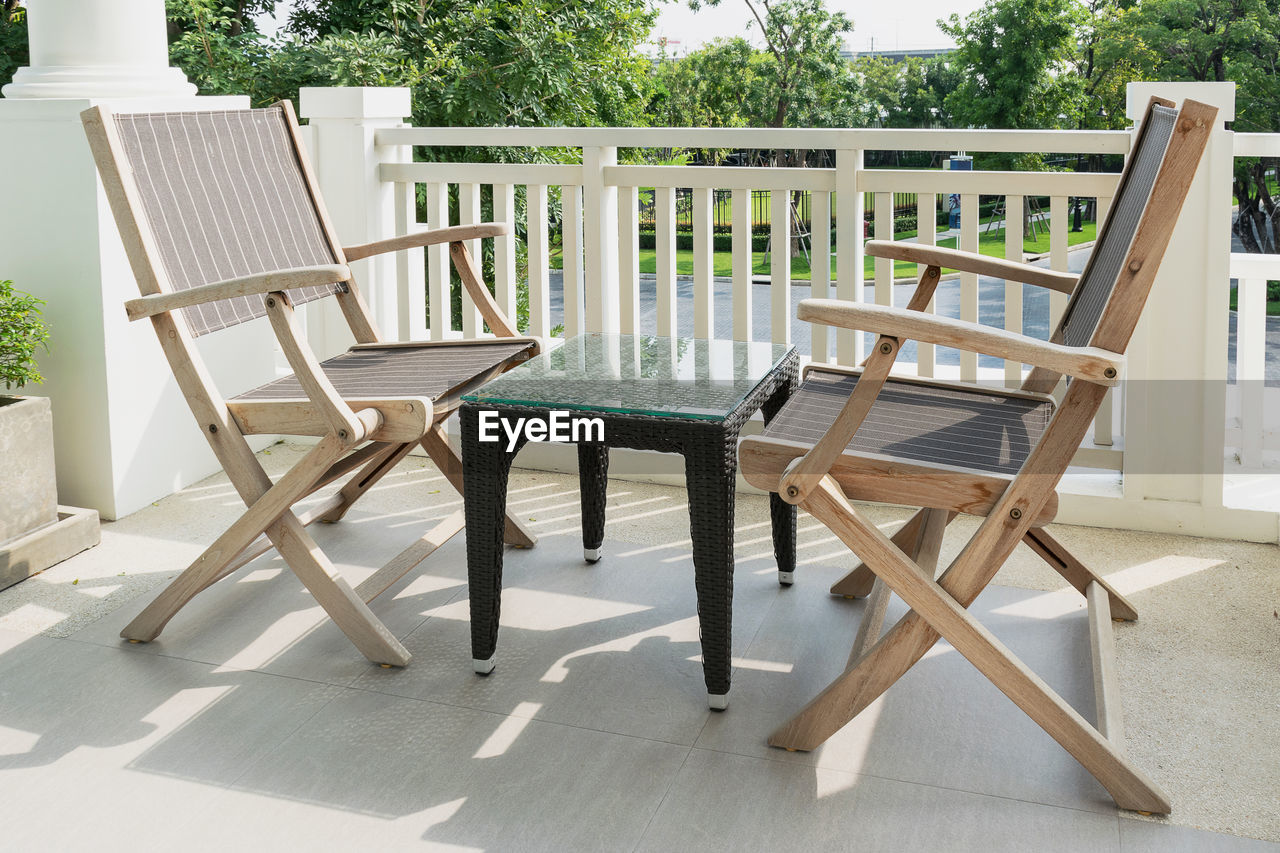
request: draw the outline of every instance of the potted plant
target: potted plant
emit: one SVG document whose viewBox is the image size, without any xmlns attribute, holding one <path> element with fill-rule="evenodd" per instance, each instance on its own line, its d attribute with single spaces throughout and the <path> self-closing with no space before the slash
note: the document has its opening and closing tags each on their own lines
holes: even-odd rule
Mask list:
<svg viewBox="0 0 1280 853">
<path fill-rule="evenodd" d="M 39 315 L 43 301 L 15 289 L 9 280 L 0 281 L 0 381 L 5 387 L 0 396 L 0 590 L 96 544 L 99 537 L 97 512 L 57 506 L 51 404 L 46 397 L 12 396 L 9 392 L 43 381 L 36 362 L 37 354 L 46 349 L 49 332 Z"/>
</svg>

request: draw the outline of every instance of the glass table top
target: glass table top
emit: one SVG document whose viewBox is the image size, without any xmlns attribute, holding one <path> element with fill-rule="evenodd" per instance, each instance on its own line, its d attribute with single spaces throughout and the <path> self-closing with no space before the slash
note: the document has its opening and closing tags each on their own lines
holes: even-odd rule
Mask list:
<svg viewBox="0 0 1280 853">
<path fill-rule="evenodd" d="M 793 348 L 783 344 L 593 333 L 572 337 L 556 348 L 531 359 L 462 398 L 465 402 L 534 406 L 576 410 L 713 420 L 722 420 L 750 395 Z"/>
</svg>

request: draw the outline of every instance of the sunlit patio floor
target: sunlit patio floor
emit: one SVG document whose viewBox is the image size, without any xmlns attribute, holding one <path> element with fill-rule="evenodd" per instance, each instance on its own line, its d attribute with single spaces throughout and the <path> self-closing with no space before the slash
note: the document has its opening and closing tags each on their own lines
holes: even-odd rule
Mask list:
<svg viewBox="0 0 1280 853">
<path fill-rule="evenodd" d="M 768 749 L 764 737 L 841 669 L 863 605 L 825 592 L 853 560 L 820 525 L 802 514 L 798 583 L 786 590 L 775 582 L 765 499 L 742 493 L 738 502 L 734 685 L 726 713 L 708 712 L 698 650 L 687 512 L 682 489 L 613 480 L 604 560 L 592 567 L 582 562 L 575 477 L 517 469 L 512 478 L 511 504 L 542 537 L 532 551 L 508 551 L 497 671 L 485 679 L 471 673 L 464 542 L 459 536 L 374 603 L 374 610 L 415 655 L 407 669 L 385 670 L 365 662 L 271 553 L 197 597 L 151 645 L 126 645 L 117 633 L 159 587 L 193 559 L 242 509 L 221 475 L 104 528 L 101 546 L 0 594 L 0 849 L 13 850 L 115 849 L 860 850 L 1272 850 L 1280 839 L 1280 550 L 1275 546 L 1065 527 L 1054 532 L 1135 601 L 1142 619 L 1116 628 L 1128 751 L 1169 793 L 1176 809 L 1168 820 L 1118 812 L 1100 785 L 948 646 L 941 644 L 861 717 L 812 754 Z M 974 605 L 983 622 L 1088 718 L 1094 715 L 1084 601 L 1025 550 Z M 428 462 L 412 457 L 341 524 L 311 529 L 354 584 L 461 502 Z M 297 459 L 298 449 L 279 444 L 262 457 L 275 472 Z M 958 521 L 946 543 L 953 555 L 971 528 Z M 906 516 L 901 510 L 873 508 L 886 529 Z"/>
</svg>

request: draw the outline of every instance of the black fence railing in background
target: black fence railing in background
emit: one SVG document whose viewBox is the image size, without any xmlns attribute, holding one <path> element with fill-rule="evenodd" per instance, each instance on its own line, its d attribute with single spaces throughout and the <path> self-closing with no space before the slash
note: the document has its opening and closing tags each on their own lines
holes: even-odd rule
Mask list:
<svg viewBox="0 0 1280 853">
<path fill-rule="evenodd" d="M 791 230 L 807 233 L 812 229 L 812 194 L 808 191 L 791 191 Z M 713 190 L 712 206 L 713 230 L 726 234 L 732 230 L 733 220 L 731 190 Z M 754 190 L 751 194 L 751 217 L 753 230 L 767 229 L 771 221 L 771 190 Z M 675 188 L 676 231 L 691 232 L 693 224 L 693 190 L 688 188 Z M 913 193 L 893 193 L 893 213 L 895 220 L 906 216 L 915 217 L 917 213 L 918 195 Z M 656 219 L 653 191 L 645 188 L 641 193 L 640 215 L 641 229 L 654 230 Z M 867 222 L 874 219 L 874 193 L 864 193 L 864 215 Z M 946 195 L 937 193 L 936 211 L 945 212 Z M 836 224 L 838 213 L 833 197 L 831 211 L 831 223 Z"/>
</svg>

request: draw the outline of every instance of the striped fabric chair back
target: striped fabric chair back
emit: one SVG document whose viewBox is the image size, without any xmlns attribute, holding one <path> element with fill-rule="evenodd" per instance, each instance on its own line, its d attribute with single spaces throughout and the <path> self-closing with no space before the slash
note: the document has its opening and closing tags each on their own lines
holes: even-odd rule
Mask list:
<svg viewBox="0 0 1280 853">
<path fill-rule="evenodd" d="M 281 104 L 264 109 L 162 113 L 114 114 L 117 133 L 140 194 L 144 221 L 156 244 L 163 273 L 171 290 L 179 291 L 222 280 L 295 267 L 341 263 L 322 222 L 291 129 L 292 118 Z M 181 309 L 194 337 L 223 329 L 266 314 L 263 297 L 256 294 Z M 296 304 L 338 293 L 338 286 L 301 288 L 288 294 Z"/>
<path fill-rule="evenodd" d="M 1062 342 L 1071 346 L 1089 345 L 1115 289 L 1120 273 L 1145 212 L 1174 131 L 1177 109 L 1155 104 L 1151 108 L 1117 190 L 1109 216 L 1081 275 L 1080 281 L 1067 306 L 1061 324 Z"/>
</svg>

